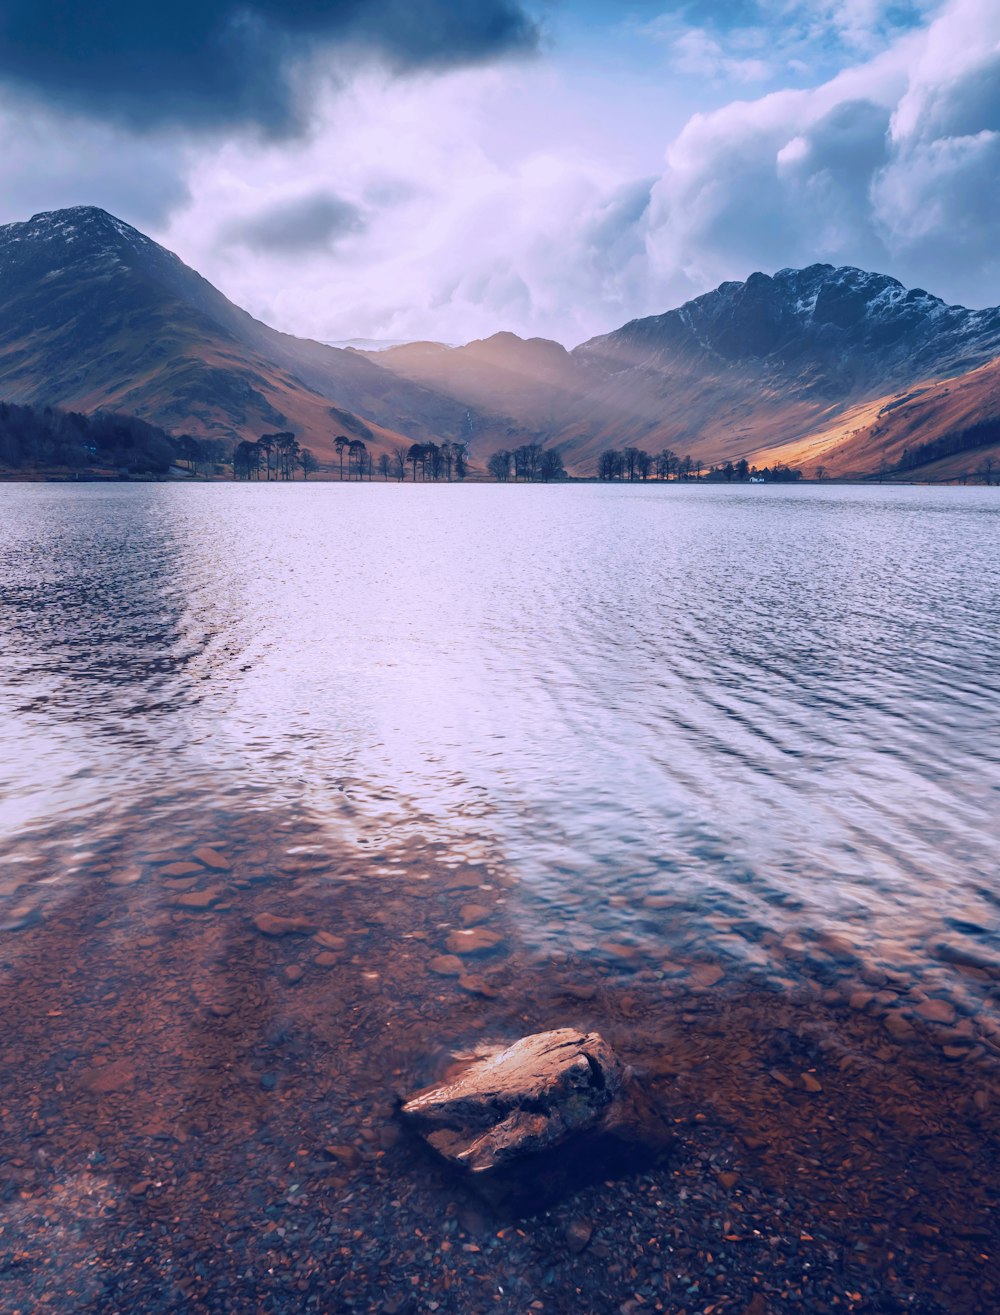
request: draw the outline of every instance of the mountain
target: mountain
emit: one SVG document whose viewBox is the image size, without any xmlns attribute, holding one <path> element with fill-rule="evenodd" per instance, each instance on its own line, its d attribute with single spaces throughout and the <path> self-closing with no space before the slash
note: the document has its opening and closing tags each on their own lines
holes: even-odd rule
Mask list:
<svg viewBox="0 0 1000 1315">
<path fill-rule="evenodd" d="M 539 440 L 559 445 L 568 467 L 592 471 L 600 450 L 632 444 L 654 451 L 666 446 L 709 463 L 744 457 L 754 461 L 765 453 L 809 451 L 809 438 L 835 432 L 838 417 L 850 417 L 862 428 L 858 408 L 874 403 L 872 414 L 899 401 L 901 394 L 943 378 L 964 376 L 1000 356 L 1000 309 L 968 311 L 883 275 L 822 264 L 734 281 L 663 315 L 637 320 L 567 352 L 556 343 L 506 334 L 451 350 L 436 344 L 417 344 L 380 353 L 381 364 L 414 383 L 426 383 L 468 405 L 507 411 L 513 426 L 530 426 Z M 856 470 L 872 470 L 873 452 L 855 443 Z M 988 403 L 992 393 L 979 382 L 969 393 Z M 851 465 L 850 451 L 844 450 L 834 464 Z"/>
<path fill-rule="evenodd" d="M 231 441 L 289 428 L 329 464 L 336 434 L 362 438 L 375 453 L 416 441 L 462 439 L 480 463 L 495 449 L 533 442 L 558 446 L 571 473 L 592 473 L 603 448 L 636 445 L 654 452 L 666 446 L 708 464 L 745 457 L 759 466 L 779 459 L 840 474 L 865 473 L 939 439 L 971 441 L 991 432 L 976 427 L 1000 417 L 1000 309 L 968 311 L 880 274 L 821 264 L 730 282 L 666 314 L 636 320 L 568 351 L 556 342 L 504 333 L 456 347 L 428 341 L 359 351 L 296 338 L 257 322 L 167 250 L 101 209 L 79 206 L 0 227 L 0 400 L 128 412 L 168 430 Z M 938 473 L 957 467 L 955 461 L 934 457 Z"/>
<path fill-rule="evenodd" d="M 167 250 L 101 209 L 82 207 L 35 215 L 30 221 L 0 226 L 0 397 L 9 401 L 52 404 L 87 412 L 103 408 L 130 413 L 174 431 L 230 440 L 258 437 L 262 431 L 289 428 L 323 460 L 334 461 L 332 442 L 338 433 L 361 438 L 376 451 L 422 439 L 503 437 L 504 429 L 467 406 L 386 372 L 360 354 L 276 332 L 247 314 Z"/>
</svg>

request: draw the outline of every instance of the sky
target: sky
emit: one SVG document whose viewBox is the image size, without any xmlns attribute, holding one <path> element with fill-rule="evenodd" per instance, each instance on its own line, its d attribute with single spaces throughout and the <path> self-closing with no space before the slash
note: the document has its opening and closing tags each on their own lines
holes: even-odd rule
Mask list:
<svg viewBox="0 0 1000 1315">
<path fill-rule="evenodd" d="M 663 312 L 730 279 L 823 261 L 880 271 L 964 305 L 1000 304 L 1000 3 L 996 0 L 336 0 L 173 0 L 169 6 L 123 0 L 0 0 L 0 223 L 73 204 L 100 205 L 165 244 L 251 313 L 283 330 L 332 342 L 353 339 L 465 341 L 505 330 L 574 344 L 637 317 Z"/>
</svg>

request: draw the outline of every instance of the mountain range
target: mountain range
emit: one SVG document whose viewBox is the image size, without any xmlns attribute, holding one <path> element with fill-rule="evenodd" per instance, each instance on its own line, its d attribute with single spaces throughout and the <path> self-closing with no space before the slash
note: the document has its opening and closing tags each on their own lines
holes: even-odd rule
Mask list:
<svg viewBox="0 0 1000 1315">
<path fill-rule="evenodd" d="M 727 283 L 673 311 L 637 320 L 568 351 L 556 342 L 503 333 L 458 347 L 424 341 L 373 351 L 336 347 L 280 333 L 250 316 L 163 247 L 101 209 L 78 206 L 0 227 L 0 400 L 128 412 L 172 431 L 235 441 L 275 429 L 291 429 L 326 463 L 333 465 L 335 436 L 361 437 L 374 453 L 421 441 L 465 441 L 475 463 L 495 449 L 533 441 L 559 447 L 568 470 L 589 475 L 604 447 L 669 448 L 708 464 L 745 457 L 758 466 L 780 461 L 837 475 L 870 473 L 921 446 L 928 477 L 946 478 L 969 467 L 968 453 L 941 455 L 951 436 L 976 431 L 982 452 L 1000 459 L 1000 309 L 966 310 L 880 274 L 821 264 Z"/>
</svg>

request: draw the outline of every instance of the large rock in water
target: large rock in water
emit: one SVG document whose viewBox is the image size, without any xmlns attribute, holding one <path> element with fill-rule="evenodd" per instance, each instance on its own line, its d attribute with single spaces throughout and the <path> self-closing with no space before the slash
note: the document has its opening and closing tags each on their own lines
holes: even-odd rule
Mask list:
<svg viewBox="0 0 1000 1315">
<path fill-rule="evenodd" d="M 612 1121 L 629 1075 L 600 1034 L 561 1029 L 529 1036 L 494 1055 L 474 1062 L 456 1081 L 422 1090 L 404 1102 L 401 1111 L 437 1152 L 454 1163 L 475 1173 L 501 1168 L 522 1157 L 557 1148 L 573 1136 Z"/>
</svg>

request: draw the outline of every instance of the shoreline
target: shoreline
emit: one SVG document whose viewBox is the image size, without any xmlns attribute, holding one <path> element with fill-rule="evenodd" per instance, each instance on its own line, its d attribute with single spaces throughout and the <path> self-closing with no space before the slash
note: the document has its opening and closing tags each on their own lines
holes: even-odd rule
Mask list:
<svg viewBox="0 0 1000 1315">
<path fill-rule="evenodd" d="M 934 1021 L 897 1030 L 842 989 L 795 981 L 767 987 L 711 964 L 693 947 L 690 965 L 677 974 L 580 955 L 540 955 L 521 946 L 502 899 L 514 884 L 430 845 L 372 854 L 336 849 L 307 826 L 250 814 L 241 824 L 120 855 L 112 841 L 94 855 L 66 895 L 0 938 L 5 985 L 4 1197 L 0 1205 L 0 1302 L 5 1310 L 377 1311 L 722 1312 L 918 1311 L 923 1315 L 985 1315 L 999 1308 L 997 1178 L 1000 1153 L 1000 1047 L 981 1043 L 943 1061 Z M 592 1185 L 537 1217 L 503 1221 L 403 1135 L 393 1115 L 396 1097 L 438 1078 L 469 1047 L 563 1025 L 598 1029 L 630 1064 L 677 1135 L 667 1163 L 635 1177 Z M 996 1000 L 998 983 L 987 974 L 982 989 Z"/>
</svg>

